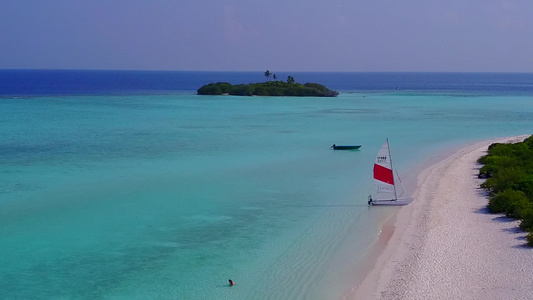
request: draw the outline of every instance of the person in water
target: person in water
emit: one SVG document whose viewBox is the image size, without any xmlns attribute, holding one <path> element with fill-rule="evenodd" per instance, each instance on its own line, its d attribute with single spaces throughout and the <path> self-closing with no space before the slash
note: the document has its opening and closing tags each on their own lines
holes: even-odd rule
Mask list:
<svg viewBox="0 0 533 300">
<path fill-rule="evenodd" d="M 230 278 L 229 280 L 229 285 L 230 287 L 235 285 L 235 284 Z"/>
</svg>

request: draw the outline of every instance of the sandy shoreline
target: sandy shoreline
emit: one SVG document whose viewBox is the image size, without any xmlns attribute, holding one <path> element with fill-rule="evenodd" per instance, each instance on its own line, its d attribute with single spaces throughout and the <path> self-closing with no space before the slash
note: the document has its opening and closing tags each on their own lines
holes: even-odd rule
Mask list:
<svg viewBox="0 0 533 300">
<path fill-rule="evenodd" d="M 417 190 L 413 195 L 415 199 L 413 203 L 400 209 L 396 216 L 394 232 L 372 269 L 355 292 L 344 299 L 533 299 L 533 250 L 525 246 L 525 234 L 518 229 L 518 222 L 498 215 L 489 214 L 486 208 L 487 200 L 486 192 L 478 188 L 482 180 L 477 178 L 479 167 L 475 160 L 486 153 L 487 147 L 493 142 L 515 142 L 524 140 L 528 135 L 488 140 L 471 145 L 432 165 L 422 171 L 418 177 Z"/>
</svg>

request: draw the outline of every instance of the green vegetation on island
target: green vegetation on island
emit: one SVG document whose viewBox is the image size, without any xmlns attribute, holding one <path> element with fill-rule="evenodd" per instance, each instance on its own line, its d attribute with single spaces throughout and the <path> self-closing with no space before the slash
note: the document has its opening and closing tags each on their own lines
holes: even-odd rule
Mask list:
<svg viewBox="0 0 533 300">
<path fill-rule="evenodd" d="M 528 232 L 527 239 L 529 246 L 533 246 L 533 135 L 522 142 L 513 144 L 507 144 L 495 143 L 489 146 L 487 155 L 479 158 L 478 162 L 485 165 L 480 170 L 479 177 L 488 179 L 480 186 L 490 191 L 490 196 L 488 208 L 493 213 L 505 213 L 506 217 L 521 219 L 520 228 Z"/>
<path fill-rule="evenodd" d="M 330 90 L 324 86 L 316 83 L 310 83 L 302 84 L 296 83 L 294 77 L 288 76 L 287 81 L 278 81 L 276 75 L 267 70 L 264 76 L 268 78 L 266 82 L 234 85 L 226 82 L 211 83 L 203 86 L 196 91 L 200 95 L 226 95 L 249 96 L 297 96 L 320 97 L 336 97 L 339 93 L 336 91 Z M 274 81 L 268 81 L 271 76 L 273 77 Z"/>
</svg>

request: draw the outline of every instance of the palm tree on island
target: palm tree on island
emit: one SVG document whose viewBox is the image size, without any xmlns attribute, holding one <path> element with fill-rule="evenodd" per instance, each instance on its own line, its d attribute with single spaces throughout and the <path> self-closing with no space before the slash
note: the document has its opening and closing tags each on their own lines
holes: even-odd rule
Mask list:
<svg viewBox="0 0 533 300">
<path fill-rule="evenodd" d="M 288 76 L 287 81 L 287 83 L 292 84 L 296 83 L 295 82 L 295 81 L 294 77 L 290 76 Z"/>
<path fill-rule="evenodd" d="M 267 82 L 272 74 L 269 70 L 266 70 L 264 74 L 264 75 L 267 79 Z"/>
</svg>

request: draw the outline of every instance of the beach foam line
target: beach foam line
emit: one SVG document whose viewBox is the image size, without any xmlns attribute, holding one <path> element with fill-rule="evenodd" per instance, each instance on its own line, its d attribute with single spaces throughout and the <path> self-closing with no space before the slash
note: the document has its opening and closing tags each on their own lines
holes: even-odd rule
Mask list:
<svg viewBox="0 0 533 300">
<path fill-rule="evenodd" d="M 373 268 L 367 275 L 360 285 L 341 299 L 533 299 L 533 250 L 525 245 L 525 234 L 518 229 L 518 221 L 505 218 L 499 215 L 489 214 L 487 208 L 487 193 L 478 186 L 484 181 L 476 177 L 481 166 L 476 162 L 479 157 L 485 155 L 489 145 L 496 142 L 507 143 L 523 141 L 528 135 L 487 140 L 472 144 L 423 169 L 419 174 L 413 203 L 398 210 L 393 233 L 384 249 L 376 260 Z"/>
</svg>

